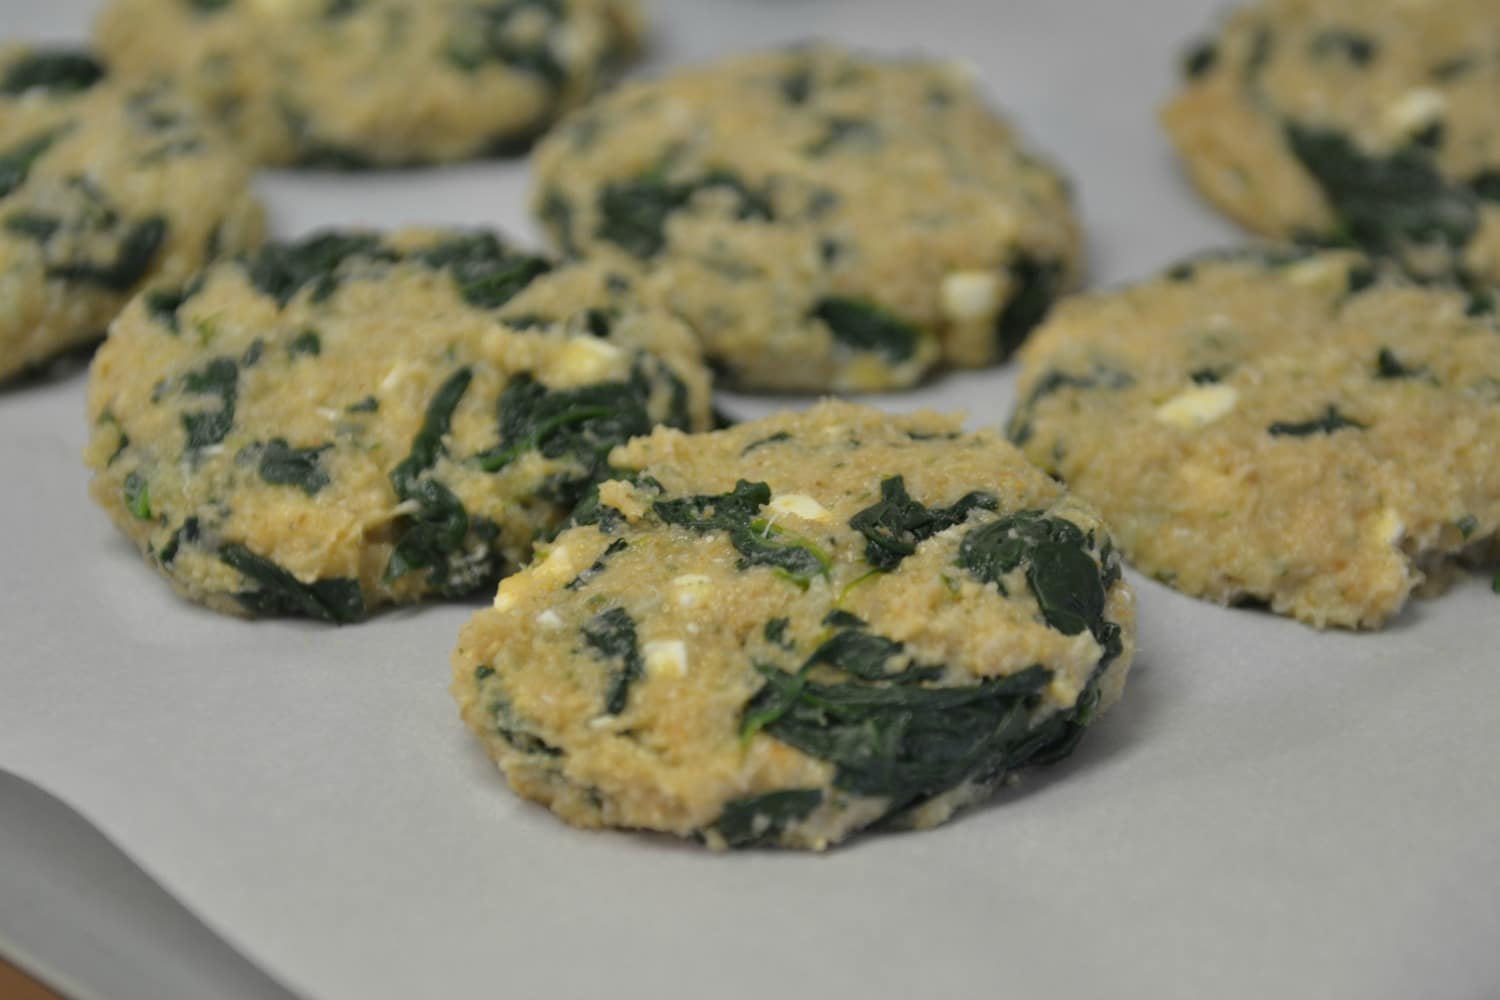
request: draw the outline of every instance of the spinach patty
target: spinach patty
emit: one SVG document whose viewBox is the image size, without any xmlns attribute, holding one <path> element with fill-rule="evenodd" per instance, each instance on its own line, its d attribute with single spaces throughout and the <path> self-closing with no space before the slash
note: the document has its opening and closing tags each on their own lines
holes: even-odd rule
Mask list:
<svg viewBox="0 0 1500 1000">
<path fill-rule="evenodd" d="M 128 308 L 94 365 L 91 388 L 93 495 L 182 595 L 234 614 L 307 616 L 335 622 L 356 621 L 381 605 L 482 592 L 529 556 L 533 542 L 550 536 L 607 471 L 610 449 L 661 424 L 692 430 L 710 427 L 709 381 L 693 339 L 674 319 L 630 305 L 619 275 L 588 265 L 558 268 L 483 231 L 409 231 L 392 233 L 328 232 L 222 263 L 184 285 L 146 293 Z"/>
<path fill-rule="evenodd" d="M 517 790 L 578 825 L 653 829 L 696 838 L 715 848 L 761 845 L 821 849 L 873 824 L 929 827 L 988 795 L 1015 771 L 1066 756 L 1095 717 L 1119 697 L 1134 649 L 1133 604 L 1110 539 L 1095 514 L 1034 469 L 993 433 L 965 434 L 956 420 L 928 413 L 899 418 L 843 403 L 825 403 L 804 414 L 787 414 L 703 436 L 662 430 L 613 451 L 614 475 L 530 567 L 502 583 L 494 604 L 466 626 L 454 657 L 454 690 L 464 718 Z"/>
</svg>

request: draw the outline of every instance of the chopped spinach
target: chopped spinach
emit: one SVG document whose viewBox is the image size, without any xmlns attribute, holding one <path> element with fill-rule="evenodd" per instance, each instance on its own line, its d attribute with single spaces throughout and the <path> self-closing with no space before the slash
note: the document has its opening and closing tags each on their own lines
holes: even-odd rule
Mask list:
<svg viewBox="0 0 1500 1000">
<path fill-rule="evenodd" d="M 215 13 L 229 7 L 235 0 L 182 0 L 183 3 L 201 13 Z"/>
<path fill-rule="evenodd" d="M 148 480 L 137 472 L 132 472 L 127 475 L 123 485 L 123 494 L 127 509 L 137 518 L 143 520 L 151 520 L 152 512 Z"/>
<path fill-rule="evenodd" d="M 763 630 L 763 637 L 768 642 L 785 649 L 793 649 L 795 645 L 786 639 L 786 632 L 790 624 L 789 618 L 784 617 L 778 617 L 767 622 Z"/>
<path fill-rule="evenodd" d="M 1500 201 L 1500 170 L 1491 169 L 1481 172 L 1469 180 L 1469 187 L 1480 200 L 1493 202 Z"/>
<path fill-rule="evenodd" d="M 1286 133 L 1290 148 L 1327 196 L 1340 223 L 1337 236 L 1379 254 L 1398 255 L 1410 244 L 1440 243 L 1456 248 L 1466 245 L 1478 230 L 1478 216 L 1473 193 L 1459 186 L 1449 184 L 1437 170 L 1430 152 L 1417 146 L 1406 146 L 1387 156 L 1371 154 L 1360 149 L 1349 137 L 1333 129 L 1287 123 Z"/>
<path fill-rule="evenodd" d="M 182 544 L 197 544 L 201 536 L 201 526 L 197 517 L 189 517 L 183 521 L 170 538 L 167 545 L 163 547 L 158 556 L 160 563 L 165 567 L 170 567 L 174 562 L 180 550 Z"/>
<path fill-rule="evenodd" d="M 445 485 L 427 474 L 443 453 L 443 441 L 449 431 L 453 415 L 472 382 L 473 370 L 464 366 L 453 373 L 439 388 L 429 403 L 422 427 L 414 438 L 408 455 L 388 476 L 398 499 L 417 508 L 402 518 L 403 531 L 383 574 L 388 583 L 416 570 L 429 569 L 429 582 L 441 592 L 455 594 L 478 580 L 450 580 L 454 557 L 462 554 L 471 521 L 460 499 Z"/>
<path fill-rule="evenodd" d="M 388 262 L 397 259 L 397 254 L 382 245 L 379 237 L 373 234 L 329 232 L 313 236 L 299 242 L 268 245 L 249 258 L 246 264 L 247 276 L 252 285 L 284 306 L 305 287 L 313 286 L 313 301 L 323 301 L 335 291 L 339 283 L 337 271 L 346 260 L 357 256 Z"/>
<path fill-rule="evenodd" d="M 919 544 L 939 533 L 964 522 L 974 510 L 997 510 L 999 500 L 992 494 L 977 491 L 969 493 L 948 508 L 929 508 L 909 496 L 902 475 L 885 479 L 881 484 L 881 500 L 855 514 L 848 523 L 867 538 L 865 557 L 870 564 L 885 573 L 896 569 L 905 558 L 915 552 Z"/>
<path fill-rule="evenodd" d="M 724 530 L 740 556 L 739 567 L 768 566 L 804 587 L 814 576 L 826 576 L 831 565 L 828 557 L 808 541 L 794 537 L 779 541 L 786 534 L 757 516 L 761 507 L 771 500 L 771 489 L 766 483 L 739 480 L 731 493 L 719 495 L 701 495 L 653 502 L 653 511 L 665 524 L 681 526 L 702 533 Z"/>
<path fill-rule="evenodd" d="M 811 315 L 826 324 L 833 339 L 855 350 L 881 353 L 895 363 L 912 358 L 922 334 L 917 328 L 885 309 L 872 303 L 843 297 L 825 297 L 817 302 Z"/>
<path fill-rule="evenodd" d="M 820 157 L 826 155 L 837 147 L 848 144 L 857 144 L 867 146 L 878 142 L 880 135 L 878 128 L 867 119 L 844 116 L 832 116 L 826 122 L 824 134 L 806 148 L 805 153 L 812 157 Z"/>
<path fill-rule="evenodd" d="M 1218 62 L 1219 55 L 1217 45 L 1211 40 L 1201 40 L 1190 47 L 1182 59 L 1183 75 L 1190 80 L 1198 79 L 1212 72 Z"/>
<path fill-rule="evenodd" d="M 1207 385 L 1220 383 L 1227 371 L 1223 369 L 1210 367 L 1204 367 L 1190 372 L 1190 380 L 1197 385 Z"/>
<path fill-rule="evenodd" d="M 320 356 L 322 344 L 320 335 L 316 330 L 306 329 L 297 335 L 288 345 L 288 353 L 290 357 L 308 356 L 315 357 Z"/>
<path fill-rule="evenodd" d="M 207 411 L 181 414 L 181 419 L 187 438 L 188 451 L 194 451 L 221 443 L 233 427 L 237 402 L 239 366 L 232 358 L 216 358 L 202 368 L 185 376 L 182 383 L 184 392 L 194 395 L 218 397 L 219 407 Z"/>
<path fill-rule="evenodd" d="M 792 789 L 745 797 L 727 802 L 712 828 L 730 848 L 742 848 L 774 844 L 791 826 L 807 817 L 822 804 L 822 792 L 817 789 Z"/>
<path fill-rule="evenodd" d="M 742 457 L 762 448 L 778 443 L 792 440 L 793 436 L 788 432 L 782 431 L 757 440 L 746 446 L 741 453 Z"/>
<path fill-rule="evenodd" d="M 1005 592 L 1004 576 L 1024 566 L 1026 580 L 1048 626 L 1070 636 L 1089 631 L 1111 659 L 1120 652 L 1120 628 L 1104 618 L 1108 589 L 1119 577 L 1119 567 L 1112 562 L 1107 546 L 1098 563 L 1090 553 L 1093 538 L 1071 522 L 1036 510 L 1021 511 L 970 531 L 960 545 L 957 563 L 977 580 L 995 585 Z"/>
<path fill-rule="evenodd" d="M 1012 260 L 1009 268 L 1013 281 L 1013 291 L 998 319 L 996 327 L 996 340 L 1002 358 L 1010 356 L 1046 317 L 1055 301 L 1064 291 L 1065 269 L 1059 261 L 1037 258 L 1021 252 Z"/>
<path fill-rule="evenodd" d="M 609 559 L 628 548 L 628 542 L 624 539 L 617 539 L 611 543 L 591 566 L 579 574 L 563 588 L 572 591 L 581 589 L 597 579 L 607 568 Z"/>
<path fill-rule="evenodd" d="M 7 197 L 25 182 L 33 165 L 53 144 L 59 138 L 62 129 L 35 136 L 6 151 L 0 153 L 0 198 Z"/>
<path fill-rule="evenodd" d="M 202 280 L 201 276 L 185 287 L 176 289 L 161 288 L 148 291 L 144 297 L 144 303 L 149 314 L 153 320 L 167 327 L 172 334 L 177 335 L 180 330 L 178 316 L 179 309 L 201 289 Z"/>
<path fill-rule="evenodd" d="M 1425 374 L 1427 369 L 1421 366 L 1410 367 L 1401 362 L 1389 348 L 1381 348 L 1377 356 L 1376 377 L 1382 379 L 1402 379 L 1415 377 Z"/>
<path fill-rule="evenodd" d="M 811 66 L 801 66 L 788 73 L 777 81 L 782 96 L 789 103 L 795 105 L 801 105 L 806 103 L 811 95 L 813 88 L 813 74 Z"/>
<path fill-rule="evenodd" d="M 769 219 L 773 217 L 773 208 L 765 197 L 749 188 L 737 175 L 725 170 L 712 171 L 697 179 L 678 182 L 669 181 L 659 169 L 631 179 L 606 185 L 599 196 L 598 207 L 601 219 L 596 235 L 639 258 L 655 257 L 666 245 L 665 227 L 669 216 L 687 206 L 698 192 L 714 189 L 726 189 L 738 197 L 739 205 L 735 215 L 741 219 Z"/>
<path fill-rule="evenodd" d="M 535 278 L 551 270 L 552 264 L 544 258 L 513 253 L 491 232 L 475 232 L 457 237 L 422 252 L 418 258 L 431 267 L 449 271 L 464 299 L 471 304 L 481 308 L 493 309 L 501 307 L 527 286 Z"/>
<path fill-rule="evenodd" d="M 1344 429 L 1365 429 L 1367 425 L 1345 416 L 1333 405 L 1329 405 L 1322 416 L 1301 422 L 1274 422 L 1267 430 L 1273 436 L 1283 436 L 1304 437 L 1321 434 L 1331 434 Z"/>
<path fill-rule="evenodd" d="M 1456 522 L 1456 526 L 1464 540 L 1468 540 L 1478 528 L 1478 520 L 1471 514 L 1466 514 Z"/>
<path fill-rule="evenodd" d="M 533 449 L 549 459 L 570 459 L 577 467 L 563 472 L 551 488 L 564 503 L 576 503 L 591 485 L 603 478 L 608 471 L 607 458 L 614 447 L 651 430 L 653 422 L 646 408 L 650 388 L 641 380 L 596 383 L 575 388 L 553 390 L 523 373 L 510 381 L 498 401 L 501 444 L 475 457 L 481 469 L 495 473 Z"/>
<path fill-rule="evenodd" d="M 87 261 L 77 261 L 51 266 L 47 270 L 48 277 L 55 280 L 81 284 L 93 284 L 114 292 L 128 292 L 146 276 L 167 236 L 168 224 L 164 218 L 156 216 L 138 222 L 127 231 L 112 262 L 104 264 Z"/>
<path fill-rule="evenodd" d="M 553 50 L 547 35 L 563 21 L 564 13 L 561 0 L 496 0 L 487 4 L 468 7 L 464 12 L 465 17 L 451 35 L 446 52 L 449 62 L 464 72 L 474 73 L 489 63 L 498 63 L 516 71 L 537 77 L 552 91 L 559 92 L 568 82 L 568 72 Z M 528 14 L 532 16 L 539 14 L 548 20 L 547 31 L 536 41 L 518 41 L 513 30 L 512 19 Z"/>
<path fill-rule="evenodd" d="M 375 396 L 370 395 L 350 405 L 345 409 L 350 413 L 374 413 L 379 411 L 379 401 Z"/>
<path fill-rule="evenodd" d="M 267 484 L 296 486 L 309 496 L 315 495 L 330 483 L 330 478 L 320 462 L 322 454 L 331 449 L 332 445 L 303 449 L 290 447 L 284 438 L 276 438 L 259 448 L 258 473 Z"/>
<path fill-rule="evenodd" d="M 304 583 L 281 567 L 239 544 L 226 544 L 219 549 L 218 556 L 221 561 L 257 585 L 257 589 L 239 592 L 235 598 L 252 614 L 265 616 L 299 615 L 339 624 L 355 623 L 366 616 L 365 602 L 357 580 L 350 578 L 333 578 Z"/>
<path fill-rule="evenodd" d="M 549 189 L 542 198 L 538 210 L 538 216 L 543 225 L 552 235 L 562 253 L 570 258 L 577 255 L 578 249 L 572 235 L 572 220 L 573 212 L 571 202 L 557 189 Z"/>
<path fill-rule="evenodd" d="M 939 687 L 858 680 L 830 684 L 810 683 L 804 672 L 792 673 L 760 665 L 766 684 L 746 707 L 742 724 L 750 735 L 756 730 L 836 767 L 834 786 L 851 794 L 887 799 L 886 819 L 892 819 L 934 797 L 967 782 L 990 783 L 1028 763 L 1052 758 L 1071 748 L 1079 712 L 1056 713 L 1037 726 L 1030 719 L 1052 674 L 1039 665 L 1008 677 L 984 680 L 975 685 Z"/>
<path fill-rule="evenodd" d="M 1134 384 L 1134 378 L 1127 372 L 1096 364 L 1092 373 L 1081 375 L 1055 370 L 1048 371 L 1035 383 L 1020 407 L 1016 410 L 1007 427 L 1007 435 L 1012 442 L 1019 446 L 1029 441 L 1034 432 L 1032 419 L 1036 406 L 1047 397 L 1067 389 L 1089 390 L 1094 388 L 1115 389 L 1124 389 Z"/>
<path fill-rule="evenodd" d="M 604 658 L 618 664 L 606 691 L 605 702 L 607 714 L 618 715 L 626 709 L 631 685 L 644 675 L 644 664 L 638 646 L 637 632 L 633 619 L 623 608 L 615 607 L 593 617 L 582 627 L 586 643 Z"/>
<path fill-rule="evenodd" d="M 5 230 L 16 235 L 28 238 L 40 244 L 45 244 L 62 226 L 61 220 L 55 216 L 28 212 L 19 212 L 7 217 L 4 221 Z"/>
<path fill-rule="evenodd" d="M 57 51 L 31 54 L 11 64 L 0 82 L 0 95 L 17 96 L 33 89 L 43 89 L 55 94 L 72 93 L 87 90 L 105 76 L 105 70 L 102 64 L 87 53 L 75 51 Z"/>
<path fill-rule="evenodd" d="M 1375 59 L 1379 50 L 1378 44 L 1369 36 L 1348 30 L 1330 29 L 1317 34 L 1311 41 L 1311 50 L 1315 56 L 1338 56 L 1361 68 L 1365 67 Z"/>
</svg>

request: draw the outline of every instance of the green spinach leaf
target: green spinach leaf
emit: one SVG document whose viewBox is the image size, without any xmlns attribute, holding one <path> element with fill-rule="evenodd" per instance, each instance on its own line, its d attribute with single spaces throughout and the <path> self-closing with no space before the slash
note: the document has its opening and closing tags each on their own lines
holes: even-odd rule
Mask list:
<svg viewBox="0 0 1500 1000">
<path fill-rule="evenodd" d="M 267 484 L 294 486 L 300 489 L 309 496 L 315 495 L 330 483 L 330 478 L 320 462 L 322 454 L 331 449 L 332 445 L 303 449 L 290 447 L 284 438 L 276 438 L 259 448 L 258 470 L 261 477 Z"/>
<path fill-rule="evenodd" d="M 757 516 L 761 508 L 771 500 L 771 492 L 767 483 L 739 480 L 734 490 L 723 495 L 700 495 L 654 502 L 653 511 L 665 524 L 681 526 L 700 533 L 724 531 L 740 556 L 739 567 L 766 566 L 781 573 L 804 588 L 813 577 L 827 575 L 831 564 L 829 558 L 810 542 L 784 533 Z"/>
<path fill-rule="evenodd" d="M 1320 417 L 1300 422 L 1276 422 L 1270 425 L 1268 432 L 1273 436 L 1305 437 L 1321 434 L 1330 434 L 1346 429 L 1365 429 L 1367 425 L 1345 416 L 1333 405 L 1329 405 Z"/>
<path fill-rule="evenodd" d="M 611 679 L 605 696 L 606 710 L 610 715 L 617 715 L 624 711 L 628 702 L 631 685 L 644 675 L 644 663 L 638 648 L 637 632 L 633 618 L 622 608 L 616 607 L 594 616 L 582 627 L 586 643 L 605 659 L 616 664 L 616 669 Z"/>
<path fill-rule="evenodd" d="M 775 844 L 788 829 L 814 812 L 822 804 L 822 792 L 817 789 L 791 789 L 745 797 L 728 802 L 712 828 L 730 848 L 743 848 Z"/>
<path fill-rule="evenodd" d="M 219 549 L 219 559 L 255 584 L 257 589 L 240 592 L 235 598 L 252 614 L 264 616 L 299 615 L 339 624 L 355 623 L 365 617 L 366 609 L 358 581 L 351 578 L 336 578 L 303 583 L 280 566 L 239 544 L 226 544 Z"/>
<path fill-rule="evenodd" d="M 902 476 L 889 477 L 881 483 L 881 501 L 853 515 L 849 524 L 867 538 L 865 559 L 884 573 L 892 571 L 923 542 L 937 534 L 964 522 L 974 510 L 996 510 L 999 500 L 992 494 L 976 491 L 969 493 L 947 508 L 929 508 L 909 496 Z"/>
<path fill-rule="evenodd" d="M 817 302 L 811 315 L 824 323 L 835 341 L 855 350 L 879 353 L 894 362 L 905 361 L 913 357 L 922 333 L 914 326 L 881 307 L 869 302 L 841 297 L 825 297 Z"/>
<path fill-rule="evenodd" d="M 105 70 L 102 64 L 89 54 L 79 51 L 56 51 L 31 54 L 11 64 L 0 81 L 0 95 L 18 96 L 32 89 L 42 89 L 55 94 L 75 93 L 89 89 L 105 76 Z"/>
</svg>

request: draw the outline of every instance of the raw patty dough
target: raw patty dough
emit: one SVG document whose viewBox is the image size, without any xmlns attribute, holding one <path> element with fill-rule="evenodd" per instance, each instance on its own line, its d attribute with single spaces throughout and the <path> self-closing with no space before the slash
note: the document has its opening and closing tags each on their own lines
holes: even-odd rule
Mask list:
<svg viewBox="0 0 1500 1000">
<path fill-rule="evenodd" d="M 464 718 L 520 794 L 548 805 L 573 825 L 641 828 L 700 838 L 715 848 L 759 844 L 822 849 L 879 820 L 926 828 L 990 793 L 1011 771 L 1066 755 L 1087 725 L 1119 698 L 1134 650 L 1133 600 L 1096 513 L 1030 466 L 994 433 L 963 434 L 960 420 L 927 412 L 900 417 L 830 401 L 804 414 L 783 414 L 707 436 L 660 431 L 614 451 L 623 478 L 602 484 L 599 504 L 500 589 L 494 605 L 465 627 L 454 660 L 454 691 Z"/>
<path fill-rule="evenodd" d="M 98 338 L 136 290 L 154 281 L 181 282 L 218 253 L 253 248 L 262 237 L 262 211 L 250 191 L 249 174 L 222 139 L 205 128 L 182 99 L 159 86 L 130 86 L 106 77 L 100 64 L 85 52 L 0 48 L 0 380 Z"/>
<path fill-rule="evenodd" d="M 613 252 L 646 262 L 650 288 L 701 335 L 710 357 L 737 386 L 754 389 L 865 391 L 911 386 L 940 360 L 964 367 L 983 366 L 1011 353 L 1057 295 L 1075 284 L 1081 239 L 1063 178 L 1022 147 L 1014 132 L 988 108 L 970 78 L 951 65 L 874 60 L 827 47 L 746 56 L 627 86 L 577 113 L 537 147 L 535 211 L 566 253 Z"/>
<path fill-rule="evenodd" d="M 257 162 L 345 167 L 384 166 L 455 160 L 491 153 L 520 152 L 564 110 L 582 101 L 636 44 L 642 27 L 633 0 L 112 0 L 97 24 L 98 43 L 110 62 L 126 73 L 176 75 L 186 90 L 235 131 Z"/>
<path fill-rule="evenodd" d="M 1276 238 L 1358 245 L 1371 252 L 1392 256 L 1423 277 L 1461 274 L 1483 283 L 1500 279 L 1500 64 L 1500 4 L 1489 0 L 1271 0 L 1246 6 L 1229 18 L 1217 40 L 1190 52 L 1184 91 L 1165 111 L 1164 119 L 1195 183 L 1218 207 L 1252 230 Z"/>
<path fill-rule="evenodd" d="M 331 233 L 216 266 L 182 290 L 148 294 L 127 308 L 94 361 L 89 401 L 94 496 L 182 595 L 222 611 L 244 614 L 297 614 L 341 622 L 357 620 L 379 605 L 477 592 L 529 557 L 533 540 L 553 533 L 602 474 L 611 447 L 662 422 L 701 430 L 711 425 L 709 380 L 693 337 L 672 318 L 618 305 L 630 290 L 602 268 L 584 265 L 543 274 L 548 262 L 507 250 L 491 233 L 410 230 L 383 237 L 366 233 Z"/>
<path fill-rule="evenodd" d="M 1030 458 L 1099 506 L 1130 562 L 1186 593 L 1225 603 L 1251 598 L 1316 626 L 1377 627 L 1396 613 L 1426 576 L 1440 586 L 1457 557 L 1491 557 L 1500 520 L 1500 337 L 1491 296 L 1414 285 L 1353 252 L 1254 254 L 1188 263 L 1161 278 L 1125 290 L 1077 299 L 1060 309 L 1024 349 L 1019 408 L 1009 432 Z"/>
</svg>

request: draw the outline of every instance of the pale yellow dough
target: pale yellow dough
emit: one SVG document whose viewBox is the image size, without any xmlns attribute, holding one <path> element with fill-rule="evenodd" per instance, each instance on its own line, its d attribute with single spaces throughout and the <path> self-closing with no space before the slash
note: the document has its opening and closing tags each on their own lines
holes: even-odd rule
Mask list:
<svg viewBox="0 0 1500 1000">
<path fill-rule="evenodd" d="M 121 0 L 112 0 L 99 17 L 96 34 L 101 51 L 124 73 L 171 76 L 241 139 L 249 155 L 261 163 L 361 167 L 458 160 L 493 152 L 520 152 L 564 110 L 583 101 L 638 43 L 643 25 L 632 0 Z"/>
<path fill-rule="evenodd" d="M 226 141 L 199 119 L 186 101 L 162 86 L 125 84 L 106 76 L 84 87 L 19 86 L 0 93 L 0 380 L 43 363 L 58 354 L 101 338 L 108 324 L 136 291 L 153 282 L 181 282 L 218 254 L 250 249 L 261 241 L 262 211 L 251 191 L 249 173 Z M 88 59 L 84 54 L 12 47 L 0 50 L 0 83 L 38 59 Z"/>
<path fill-rule="evenodd" d="M 179 291 L 140 298 L 126 310 L 93 363 L 89 397 L 93 495 L 182 596 L 234 614 L 301 614 L 336 621 L 355 621 L 379 606 L 482 591 L 530 556 L 532 543 L 554 532 L 601 473 L 610 447 L 663 421 L 696 430 L 710 427 L 709 379 L 692 336 L 673 319 L 625 304 L 628 289 L 606 270 L 584 264 L 543 274 L 547 262 L 515 252 L 486 233 L 408 230 L 388 235 L 335 233 L 221 264 Z"/>
<path fill-rule="evenodd" d="M 454 691 L 464 718 L 515 788 L 577 826 L 640 828 L 699 838 L 715 848 L 756 844 L 822 849 L 881 819 L 927 828 L 992 792 L 1014 769 L 1065 754 L 1087 724 L 1118 699 L 1135 649 L 1133 600 L 1096 513 L 1036 470 L 993 432 L 963 433 L 959 419 L 926 412 L 900 417 L 829 401 L 804 414 L 784 414 L 704 436 L 662 430 L 618 449 L 611 460 L 623 477 L 600 487 L 600 506 L 544 549 L 531 566 L 502 583 L 493 606 L 465 627 L 454 655 Z M 800 679 L 861 700 L 897 698 L 844 731 L 857 744 L 877 729 L 887 735 L 890 773 L 817 752 L 765 714 L 769 679 L 796 685 Z M 967 543 L 1022 521 L 1073 537 L 1073 542 L 1020 553 L 1004 574 L 985 578 L 964 562 Z M 952 515 L 921 532 L 888 534 L 903 557 L 886 560 L 861 529 L 860 513 L 882 503 L 894 477 L 922 510 Z M 696 502 L 699 515 L 714 516 L 759 488 L 735 529 L 684 524 L 680 511 Z M 901 701 L 995 693 L 1009 684 L 1026 693 L 1009 700 L 965 702 L 934 712 Z M 952 757 L 954 746 L 1001 735 L 1009 756 Z M 1058 625 L 1059 603 L 1087 610 L 1088 624 Z M 862 661 L 840 659 L 840 646 L 866 651 Z M 1078 586 L 1057 587 L 1059 560 Z"/>
<path fill-rule="evenodd" d="M 640 260 L 650 275 L 646 287 L 693 327 L 726 377 L 741 387 L 781 391 L 858 391 L 910 387 L 940 362 L 963 367 L 987 366 L 1011 352 L 1054 298 L 1074 285 L 1080 266 L 1080 235 L 1065 180 L 988 107 L 969 75 L 955 66 L 927 61 L 895 61 L 816 47 L 743 56 L 623 87 L 575 114 L 537 148 L 534 207 L 556 242 L 566 253 L 611 253 Z M 877 320 L 896 332 L 871 338 L 845 332 L 823 307 L 830 299 L 878 307 Z"/>
<path fill-rule="evenodd" d="M 1500 520 L 1500 334 L 1491 297 L 1410 284 L 1352 252 L 1256 255 L 1186 264 L 1168 276 L 1127 289 L 1075 299 L 1059 310 L 1022 353 L 1021 404 L 1009 431 L 1029 457 L 1100 508 L 1131 564 L 1186 593 L 1225 603 L 1251 599 L 1316 626 L 1377 627 L 1389 620 L 1425 580 L 1440 587 L 1456 559 L 1492 559 Z"/>
</svg>

